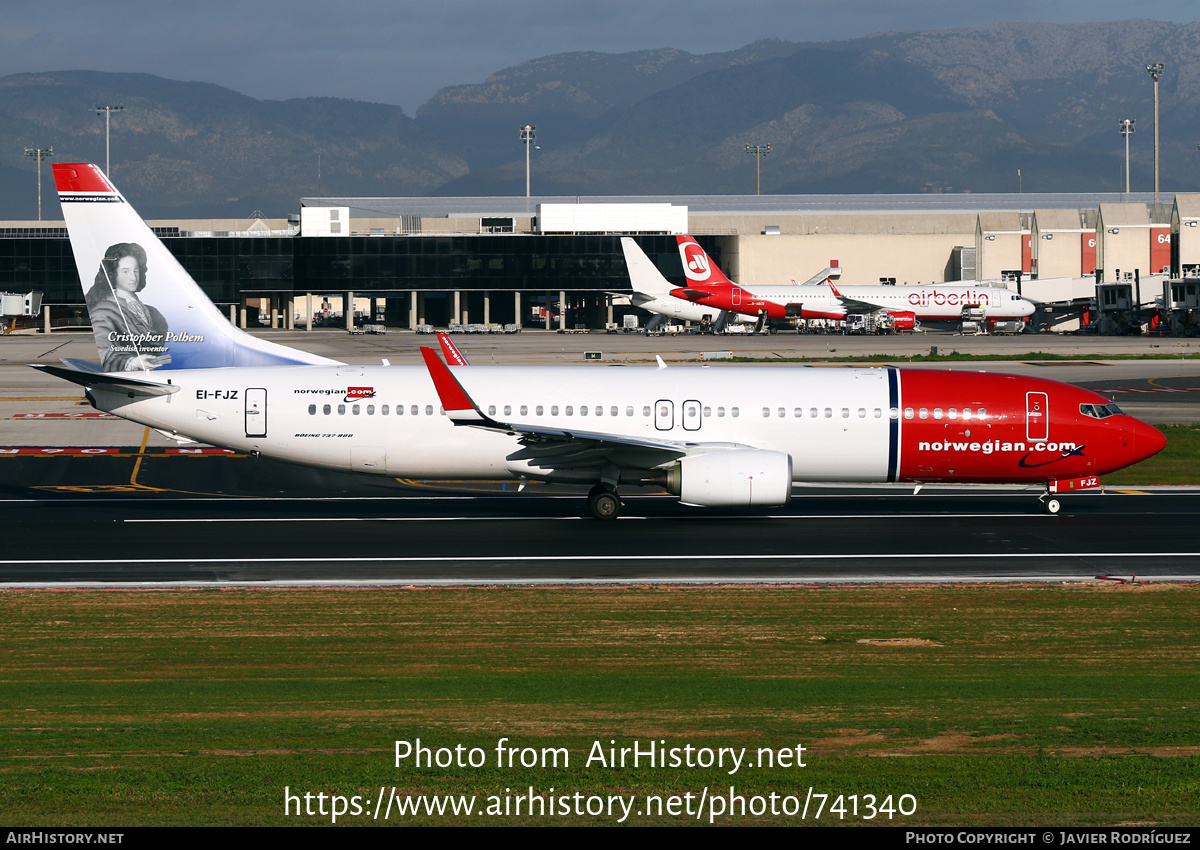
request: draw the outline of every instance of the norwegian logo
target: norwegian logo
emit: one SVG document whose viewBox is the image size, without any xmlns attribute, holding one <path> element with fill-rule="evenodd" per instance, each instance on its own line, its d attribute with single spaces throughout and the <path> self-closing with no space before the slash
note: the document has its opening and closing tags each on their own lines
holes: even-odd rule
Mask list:
<svg viewBox="0 0 1200 850">
<path fill-rule="evenodd" d="M 374 398 L 376 393 L 373 387 L 348 387 L 346 392 L 345 401 L 349 402 L 358 400 Z"/>
<path fill-rule="evenodd" d="M 710 271 L 710 265 L 708 257 L 700 246 L 694 243 L 683 243 L 679 246 L 685 274 L 688 279 L 695 281 L 705 281 L 709 279 Z"/>
</svg>

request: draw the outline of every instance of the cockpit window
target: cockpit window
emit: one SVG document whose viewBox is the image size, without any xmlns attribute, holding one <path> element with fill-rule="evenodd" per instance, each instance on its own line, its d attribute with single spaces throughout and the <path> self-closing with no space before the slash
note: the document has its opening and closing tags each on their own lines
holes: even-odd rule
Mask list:
<svg viewBox="0 0 1200 850">
<path fill-rule="evenodd" d="M 1082 415 L 1099 419 L 1103 419 L 1110 416 L 1122 414 L 1122 412 L 1115 403 L 1101 405 L 1099 404 L 1080 404 L 1080 411 Z"/>
</svg>

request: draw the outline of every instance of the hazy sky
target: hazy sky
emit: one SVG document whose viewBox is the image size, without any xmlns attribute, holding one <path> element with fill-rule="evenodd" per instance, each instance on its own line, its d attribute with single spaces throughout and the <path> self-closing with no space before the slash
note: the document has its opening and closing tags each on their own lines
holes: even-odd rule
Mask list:
<svg viewBox="0 0 1200 850">
<path fill-rule="evenodd" d="M 279 99 L 312 95 L 339 96 L 401 105 L 409 115 L 442 86 L 483 81 L 491 72 L 546 54 L 583 50 L 618 52 L 670 46 L 695 53 L 729 50 L 763 38 L 808 41 L 831 40 L 897 30 L 936 29 L 1001 21 L 1102 22 L 1140 17 L 1180 22 L 1200 21 L 1200 4 L 1193 0 L 1093 0 L 1089 2 L 948 0 L 646 0 L 507 0 L 503 2 L 472 0 L 209 0 L 182 5 L 148 0 L 44 0 L 36 4 L 0 0 L 0 75 L 38 71 L 89 70 L 149 73 L 174 79 L 215 83 L 255 97 Z"/>
</svg>

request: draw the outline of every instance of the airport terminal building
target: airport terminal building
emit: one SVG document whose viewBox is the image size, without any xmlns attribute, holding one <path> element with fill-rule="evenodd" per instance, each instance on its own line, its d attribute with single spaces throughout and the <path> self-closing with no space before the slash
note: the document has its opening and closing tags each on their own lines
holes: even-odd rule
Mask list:
<svg viewBox="0 0 1200 850">
<path fill-rule="evenodd" d="M 343 305 L 396 328 L 469 324 L 596 328 L 634 310 L 620 295 L 630 289 L 619 237 L 632 234 L 670 282 L 685 283 L 674 234 L 691 232 L 727 275 L 744 286 L 802 283 L 834 267 L 842 284 L 913 284 L 952 281 L 1000 280 L 1050 308 L 1038 319 L 1059 326 L 1086 324 L 1106 308 L 1154 308 L 1190 312 L 1200 306 L 1192 277 L 1200 275 L 1200 195 L 1164 195 L 1158 204 L 1150 194 L 982 194 L 742 196 L 391 198 L 303 198 L 299 214 L 283 220 L 149 222 L 208 295 L 242 326 L 262 319 L 277 327 L 350 322 Z M 41 291 L 56 324 L 79 312 L 82 300 L 71 249 L 61 222 L 0 222 L 0 292 Z"/>
</svg>

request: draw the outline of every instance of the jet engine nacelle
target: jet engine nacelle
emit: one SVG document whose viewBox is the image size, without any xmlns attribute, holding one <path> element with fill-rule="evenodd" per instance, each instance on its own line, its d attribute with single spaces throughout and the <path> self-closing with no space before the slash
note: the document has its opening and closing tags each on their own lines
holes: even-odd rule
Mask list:
<svg viewBox="0 0 1200 850">
<path fill-rule="evenodd" d="M 682 458 L 667 474 L 667 490 L 685 503 L 707 507 L 726 506 L 777 506 L 786 504 L 790 500 L 792 479 L 792 460 L 789 454 L 773 451 L 749 449 L 735 449 Z"/>
<path fill-rule="evenodd" d="M 893 327 L 897 330 L 906 331 L 915 329 L 916 325 L 916 317 L 914 312 L 908 311 L 889 312 L 892 319 Z"/>
</svg>

